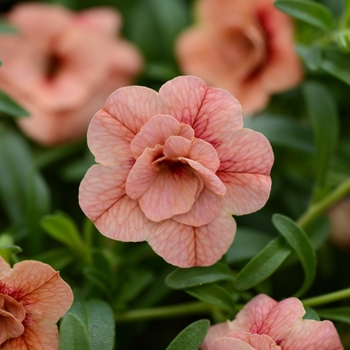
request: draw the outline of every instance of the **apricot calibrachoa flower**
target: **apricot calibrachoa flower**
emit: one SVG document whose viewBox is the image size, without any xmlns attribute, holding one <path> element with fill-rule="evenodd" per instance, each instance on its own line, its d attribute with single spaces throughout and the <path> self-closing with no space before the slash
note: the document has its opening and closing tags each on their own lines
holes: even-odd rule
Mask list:
<svg viewBox="0 0 350 350">
<path fill-rule="evenodd" d="M 234 321 L 215 325 L 211 327 L 201 347 L 201 350 L 286 350 L 342 350 L 343 348 L 336 330 L 333 324 L 329 321 L 319 321 L 303 319 L 305 314 L 305 310 L 300 300 L 293 298 L 289 298 L 279 302 L 276 301 L 264 294 L 260 294 L 251 300 L 237 315 Z"/>
<path fill-rule="evenodd" d="M 70 307 L 73 301 L 73 295 L 69 285 L 60 278 L 59 273 L 52 269 L 49 265 L 36 261 L 23 261 L 14 265 L 12 269 L 0 255 L 0 350 L 54 350 L 59 349 L 59 341 L 58 332 L 56 324 L 59 319 Z"/>
<path fill-rule="evenodd" d="M 122 88 L 111 94 L 103 108 L 92 119 L 88 132 L 88 145 L 98 163 L 90 168 L 80 186 L 80 207 L 95 224 L 102 234 L 114 239 L 124 241 L 148 241 L 152 248 L 169 263 L 182 267 L 213 264 L 226 252 L 234 237 L 236 226 L 231 214 L 241 215 L 253 212 L 261 208 L 269 197 L 271 182 L 269 174 L 273 161 L 273 154 L 270 144 L 262 134 L 244 128 L 240 104 L 231 94 L 224 90 L 209 87 L 199 78 L 189 76 L 176 78 L 163 85 L 158 93 L 148 88 L 137 86 Z"/>
<path fill-rule="evenodd" d="M 0 55 L 3 65 L 0 70 L 0 88 L 27 109 L 31 117 L 18 120 L 19 125 L 28 136 L 43 145 L 53 145 L 63 143 L 86 135 L 88 125 L 95 112 L 99 109 L 111 92 L 122 86 L 129 85 L 141 69 L 142 63 L 140 55 L 132 45 L 116 36 L 121 26 L 121 16 L 111 8 L 96 8 L 75 13 L 59 6 L 40 3 L 28 3 L 15 6 L 4 18 L 19 30 L 18 34 L 1 33 L 0 38 Z"/>
<path fill-rule="evenodd" d="M 197 0 L 196 13 L 199 21 L 192 27 L 185 30 L 180 36 L 177 42 L 176 49 L 177 55 L 181 69 L 186 74 L 193 74 L 203 79 L 210 85 L 227 89 L 239 100 L 242 105 L 244 114 L 248 115 L 263 109 L 267 103 L 271 94 L 292 88 L 302 79 L 302 67 L 294 50 L 293 33 L 293 27 L 291 19 L 273 6 L 273 0 Z"/>
</svg>

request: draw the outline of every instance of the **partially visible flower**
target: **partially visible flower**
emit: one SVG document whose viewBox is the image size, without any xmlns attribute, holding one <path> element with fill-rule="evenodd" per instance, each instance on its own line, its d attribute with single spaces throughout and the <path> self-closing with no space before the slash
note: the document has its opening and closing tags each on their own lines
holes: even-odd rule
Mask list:
<svg viewBox="0 0 350 350">
<path fill-rule="evenodd" d="M 69 286 L 60 278 L 59 273 L 52 269 L 49 265 L 36 261 L 23 261 L 14 265 L 12 269 L 0 255 L 0 350 L 52 350 L 59 349 L 59 339 L 56 323 L 65 313 L 70 307 L 73 301 L 73 295 Z"/>
<path fill-rule="evenodd" d="M 185 74 L 195 75 L 203 79 L 210 85 L 223 88 L 231 92 L 242 104 L 244 115 L 248 115 L 263 109 L 268 102 L 271 94 L 292 88 L 300 82 L 302 77 L 302 67 L 294 50 L 293 35 L 293 27 L 291 19 L 273 6 L 273 0 L 198 0 L 196 10 L 198 18 L 198 23 L 181 34 L 175 47 L 180 67 Z"/>
<path fill-rule="evenodd" d="M 346 197 L 337 203 L 328 210 L 327 215 L 329 217 L 331 225 L 330 232 L 330 237 L 334 244 L 340 248 L 346 250 L 350 251 L 350 197 Z"/>
<path fill-rule="evenodd" d="M 201 350 L 314 350 L 342 350 L 343 348 L 336 330 L 332 322 L 328 321 L 319 321 L 304 319 L 305 310 L 300 300 L 293 298 L 289 298 L 279 302 L 276 301 L 264 294 L 260 294 L 251 300 L 237 315 L 234 321 L 215 325 L 211 327 L 201 347 Z"/>
<path fill-rule="evenodd" d="M 234 238 L 236 226 L 231 214 L 240 215 L 251 213 L 263 207 L 269 197 L 271 185 L 270 170 L 273 163 L 273 154 L 270 144 L 262 134 L 243 128 L 243 120 L 239 103 L 231 94 L 224 90 L 209 87 L 199 78 L 186 76 L 175 78 L 161 87 L 159 94 L 148 88 L 137 86 L 121 88 L 111 95 L 103 108 L 92 119 L 88 132 L 88 145 L 98 164 L 91 167 L 80 185 L 79 199 L 82 210 L 95 224 L 103 235 L 121 241 L 148 241 L 152 248 L 169 263 L 182 267 L 214 264 L 226 252 Z"/>
<path fill-rule="evenodd" d="M 29 137 L 44 145 L 60 144 L 83 136 L 93 115 L 102 105 L 111 92 L 122 86 L 129 85 L 134 77 L 139 73 L 142 65 L 141 57 L 133 46 L 116 36 L 121 27 L 121 18 L 114 10 L 106 8 L 97 8 L 76 13 L 59 6 L 40 3 L 28 3 L 15 6 L 13 10 L 7 14 L 6 19 L 20 31 L 18 35 L 0 34 L 0 55 L 3 65 L 0 70 L 0 87 L 30 112 L 30 118 L 19 120 L 19 125 Z"/>
</svg>

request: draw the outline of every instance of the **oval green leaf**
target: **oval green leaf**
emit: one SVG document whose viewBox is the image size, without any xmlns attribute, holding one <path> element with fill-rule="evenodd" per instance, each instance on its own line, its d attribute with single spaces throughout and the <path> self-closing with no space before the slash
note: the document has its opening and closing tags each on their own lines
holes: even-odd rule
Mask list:
<svg viewBox="0 0 350 350">
<path fill-rule="evenodd" d="M 63 318 L 61 322 L 60 329 L 60 350 L 82 350 L 80 349 L 88 350 L 92 350 L 91 345 L 89 338 L 87 329 L 82 320 L 72 313 L 67 313 Z"/>
<path fill-rule="evenodd" d="M 88 332 L 92 346 L 92 350 L 113 350 L 115 342 L 115 325 L 113 312 L 109 304 L 102 300 L 96 300 L 90 300 L 85 304 L 85 308 L 87 315 L 88 328 Z"/>
<path fill-rule="evenodd" d="M 349 67 L 350 54 L 343 54 L 337 51 L 333 50 L 325 50 L 323 54 L 323 60 L 322 58 L 321 68 L 328 73 L 338 79 L 349 85 L 350 85 L 350 65 Z"/>
<path fill-rule="evenodd" d="M 198 350 L 202 343 L 209 329 L 210 325 L 209 320 L 204 319 L 195 322 L 191 324 L 181 331 L 175 339 L 169 345 L 166 350 Z"/>
<path fill-rule="evenodd" d="M 84 243 L 81 237 L 74 221 L 66 214 L 62 212 L 52 215 L 48 215 L 44 217 L 41 221 L 41 225 L 44 230 L 53 238 L 64 244 L 79 256 L 85 257 L 86 248 Z"/>
<path fill-rule="evenodd" d="M 2 91 L 0 91 L 0 114 L 6 116 L 16 118 L 21 118 L 28 117 L 29 113 L 16 102 L 6 94 Z M 7 69 L 3 67 L 2 67 L 1 69 Z"/>
<path fill-rule="evenodd" d="M 315 277 L 317 261 L 315 252 L 308 237 L 304 231 L 294 221 L 287 217 L 280 214 L 276 214 L 272 216 L 272 221 L 277 230 L 279 231 L 293 249 L 297 255 L 300 261 L 304 271 L 305 276 L 303 284 L 299 290 L 299 291 L 294 295 L 298 297 L 306 292 L 309 288 L 313 282 Z"/>
<path fill-rule="evenodd" d="M 286 243 L 285 239 L 281 236 L 280 236 L 270 242 L 262 251 L 251 260 L 247 264 L 240 272 L 237 277 L 234 284 L 236 290 L 240 291 L 244 291 L 253 287 L 257 285 L 262 282 L 274 273 L 277 269 L 290 254 L 292 250 Z"/>
<path fill-rule="evenodd" d="M 216 305 L 220 306 L 220 307 L 229 311 L 234 311 L 234 302 L 230 294 L 225 289 L 220 286 L 216 284 L 206 284 L 206 285 L 195 287 L 189 289 L 185 289 L 185 292 L 198 299 L 205 302 Z"/>
<path fill-rule="evenodd" d="M 233 280 L 234 278 L 232 272 L 228 266 L 221 263 L 217 263 L 211 266 L 205 267 L 197 267 L 187 268 L 183 269 L 179 268 L 175 270 L 168 275 L 165 280 L 166 285 L 171 288 L 179 290 L 193 287 L 224 280 Z"/>
<path fill-rule="evenodd" d="M 334 98 L 328 88 L 321 83 L 309 81 L 303 85 L 303 92 L 306 103 L 308 113 L 312 123 L 314 134 L 314 141 L 316 148 L 315 165 L 316 163 L 316 178 L 313 202 L 318 199 L 318 193 L 324 184 L 329 166 L 331 157 L 333 155 L 338 139 L 338 120 L 337 107 Z"/>
<path fill-rule="evenodd" d="M 297 19 L 324 30 L 330 30 L 334 25 L 334 19 L 331 12 L 324 5 L 317 3 L 313 1 L 305 0 L 278 0 L 274 2 L 275 7 L 289 15 Z"/>
</svg>

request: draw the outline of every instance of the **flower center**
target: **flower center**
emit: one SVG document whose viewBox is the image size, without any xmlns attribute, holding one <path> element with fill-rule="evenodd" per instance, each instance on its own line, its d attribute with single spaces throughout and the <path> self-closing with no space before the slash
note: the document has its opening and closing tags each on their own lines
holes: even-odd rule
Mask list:
<svg viewBox="0 0 350 350">
<path fill-rule="evenodd" d="M 0 346 L 9 339 L 13 338 L 17 338 L 18 336 L 22 335 L 24 331 L 24 327 L 22 323 L 25 317 L 26 312 L 22 304 L 18 302 L 13 298 L 5 294 L 0 293 Z"/>
</svg>

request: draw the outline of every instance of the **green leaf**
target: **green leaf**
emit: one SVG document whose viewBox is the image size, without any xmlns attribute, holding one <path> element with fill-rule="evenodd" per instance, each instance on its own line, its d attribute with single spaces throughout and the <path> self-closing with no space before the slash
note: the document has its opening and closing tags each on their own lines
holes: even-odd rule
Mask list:
<svg viewBox="0 0 350 350">
<path fill-rule="evenodd" d="M 272 216 L 272 221 L 277 230 L 281 233 L 288 243 L 293 249 L 297 255 L 302 265 L 304 271 L 305 277 L 303 284 L 299 290 L 299 291 L 294 295 L 298 297 L 306 292 L 309 288 L 313 282 L 315 277 L 316 271 L 316 267 L 317 261 L 315 252 L 308 237 L 304 231 L 294 221 L 287 217 L 280 214 L 276 214 Z"/>
<path fill-rule="evenodd" d="M 169 345 L 166 350 L 198 350 L 202 343 L 209 329 L 210 325 L 209 320 L 203 319 L 198 321 L 194 322 L 181 331 L 175 339 Z"/>
<path fill-rule="evenodd" d="M 84 324 L 81 319 L 80 319 L 75 315 L 71 313 L 67 313 L 62 319 L 60 327 L 60 350 L 82 350 L 80 349 L 88 350 L 92 350 L 91 345 L 86 326 Z"/>
<path fill-rule="evenodd" d="M 304 307 L 306 312 L 304 316 L 303 315 L 303 319 L 308 319 L 313 320 L 320 321 L 320 318 L 317 312 L 313 309 L 307 306 Z"/>
<path fill-rule="evenodd" d="M 84 258 L 87 250 L 74 221 L 66 214 L 62 212 L 52 215 L 48 215 L 44 217 L 41 221 L 41 225 L 46 232 L 53 238 L 64 244 L 79 256 Z"/>
<path fill-rule="evenodd" d="M 276 0 L 274 3 L 275 7 L 293 17 L 314 26 L 324 30 L 330 30 L 334 25 L 334 19 L 331 12 L 324 5 L 317 3 L 313 1 L 305 0 Z"/>
<path fill-rule="evenodd" d="M 24 109 L 16 102 L 6 94 L 2 91 L 0 91 L 0 114 L 10 117 L 17 118 L 29 117 L 29 113 Z M 6 69 L 6 67 L 2 67 L 1 69 Z"/>
<path fill-rule="evenodd" d="M 185 292 L 198 299 L 205 302 L 212 304 L 217 305 L 226 310 L 233 311 L 234 309 L 234 302 L 231 296 L 227 291 L 227 290 L 216 284 L 206 284 L 206 285 L 195 287 L 189 289 L 185 289 Z"/>
<path fill-rule="evenodd" d="M 110 306 L 105 302 L 101 300 L 89 300 L 85 305 L 86 312 L 88 316 L 88 331 L 92 347 L 92 350 L 113 350 L 115 342 L 115 325 L 113 312 Z"/>
<path fill-rule="evenodd" d="M 338 307 L 340 308 L 322 309 L 317 309 L 317 312 L 321 318 L 336 321 L 338 321 L 350 324 L 350 307 Z"/>
<path fill-rule="evenodd" d="M 69 249 L 65 247 L 60 247 L 62 248 L 57 248 L 46 251 L 39 254 L 34 257 L 34 261 L 35 260 L 41 261 L 49 265 L 56 270 L 62 270 L 65 268 L 75 260 L 75 258 L 71 253 Z"/>
<path fill-rule="evenodd" d="M 309 154 L 314 153 L 314 147 L 311 141 L 311 130 L 304 125 L 298 122 L 294 119 L 287 119 L 281 116 L 275 115 L 262 114 L 257 118 L 253 118 L 245 119 L 244 124 L 245 128 L 250 128 L 263 134 L 267 137 L 271 144 L 285 147 L 302 151 Z"/>
<path fill-rule="evenodd" d="M 316 147 L 316 166 L 315 199 L 317 199 L 318 192 L 322 187 L 324 185 L 331 158 L 337 145 L 338 135 L 338 119 L 336 102 L 328 88 L 322 84 L 317 82 L 308 82 L 303 85 L 303 92 L 306 102 L 307 110 L 312 122 L 314 133 L 314 140 Z"/>
<path fill-rule="evenodd" d="M 350 54 L 343 54 L 337 51 L 331 50 L 324 51 L 321 68 L 328 73 L 333 76 L 347 84 L 350 85 L 350 65 L 349 67 Z"/>
<path fill-rule="evenodd" d="M 72 315 L 80 321 L 84 327 L 90 345 L 89 349 L 94 350 L 111 350 L 114 348 L 115 338 L 115 325 L 113 312 L 109 304 L 102 300 L 92 299 L 94 300 L 85 301 L 81 300 L 79 296 L 75 295 L 75 299 L 71 308 L 63 318 L 63 319 L 70 315 Z M 62 350 L 71 349 L 70 346 L 66 348 L 62 348 Z M 81 345 L 80 349 L 88 349 Z"/>
<path fill-rule="evenodd" d="M 252 258 L 255 256 L 271 241 L 272 237 L 262 232 L 248 228 L 241 227 L 237 229 L 236 235 L 233 243 L 226 254 L 226 262 L 229 264 L 235 263 L 243 260 L 247 260 Z"/>
<path fill-rule="evenodd" d="M 257 285 L 262 282 L 275 272 L 277 269 L 290 254 L 292 250 L 286 243 L 285 239 L 281 236 L 280 236 L 270 242 L 262 251 L 246 264 L 244 268 L 240 272 L 237 277 L 234 284 L 236 290 L 240 291 L 244 291 Z"/>
<path fill-rule="evenodd" d="M 312 71 L 316 71 L 317 70 L 321 67 L 322 61 L 322 51 L 320 47 L 316 45 L 312 46 L 307 46 L 299 44 L 297 47 L 297 51 L 303 60 L 303 61 L 307 67 L 308 68 Z"/>
<path fill-rule="evenodd" d="M 165 279 L 165 283 L 171 288 L 179 290 L 193 287 L 224 280 L 229 280 L 233 281 L 234 279 L 232 272 L 228 266 L 220 263 L 215 263 L 217 264 L 211 266 L 205 267 L 197 267 L 187 268 L 183 269 L 179 268 L 170 273 Z"/>
</svg>

